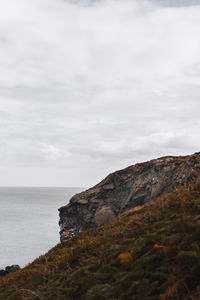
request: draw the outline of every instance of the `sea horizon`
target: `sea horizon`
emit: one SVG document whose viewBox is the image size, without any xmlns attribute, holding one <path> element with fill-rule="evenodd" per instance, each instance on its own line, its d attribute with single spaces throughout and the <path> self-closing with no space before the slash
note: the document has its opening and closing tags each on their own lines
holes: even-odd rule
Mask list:
<svg viewBox="0 0 200 300">
<path fill-rule="evenodd" d="M 0 269 L 2 269 L 9 265 L 17 264 L 21 267 L 23 267 L 41 255 L 45 253 L 61 241 L 59 234 L 60 229 L 58 224 L 59 220 L 59 215 L 58 211 L 59 207 L 66 205 L 74 194 L 81 192 L 85 188 L 73 187 L 37 187 L 27 186 L 23 187 L 17 186 L 0 186 L 0 209 L 1 213 L 0 224 L 0 232 L 1 236 L 0 245 Z"/>
<path fill-rule="evenodd" d="M 85 189 L 88 187 L 74 186 L 42 186 L 44 185 L 38 186 L 26 186 L 20 185 L 22 186 L 7 185 L 9 186 L 3 185 L 5 186 L 0 186 L 0 188 L 79 188 L 84 189 L 85 187 Z"/>
</svg>

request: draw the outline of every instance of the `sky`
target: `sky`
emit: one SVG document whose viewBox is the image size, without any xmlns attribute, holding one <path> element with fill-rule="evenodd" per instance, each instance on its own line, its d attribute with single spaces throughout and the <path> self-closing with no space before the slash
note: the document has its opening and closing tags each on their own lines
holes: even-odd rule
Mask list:
<svg viewBox="0 0 200 300">
<path fill-rule="evenodd" d="M 0 2 L 0 186 L 70 186 L 89 187 L 97 183 L 110 173 L 136 163 L 167 155 L 185 155 L 200 151 L 200 0 L 99 0 L 95 1 L 51 0 L 7 0 Z"/>
</svg>

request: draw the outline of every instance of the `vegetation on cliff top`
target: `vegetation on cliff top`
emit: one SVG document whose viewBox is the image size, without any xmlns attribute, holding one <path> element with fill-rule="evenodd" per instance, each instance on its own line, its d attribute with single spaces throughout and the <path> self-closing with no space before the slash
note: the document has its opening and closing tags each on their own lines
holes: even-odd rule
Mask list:
<svg viewBox="0 0 200 300">
<path fill-rule="evenodd" d="M 200 299 L 200 179 L 165 195 L 141 207 L 137 207 L 128 211 L 108 224 L 93 230 L 87 231 L 70 240 L 58 245 L 26 267 L 5 277 L 0 279 L 0 300 L 27 300 L 31 299 L 40 300 L 76 300 L 80 299 L 91 300 L 125 300 L 130 299 L 141 300 L 169 300 Z"/>
</svg>

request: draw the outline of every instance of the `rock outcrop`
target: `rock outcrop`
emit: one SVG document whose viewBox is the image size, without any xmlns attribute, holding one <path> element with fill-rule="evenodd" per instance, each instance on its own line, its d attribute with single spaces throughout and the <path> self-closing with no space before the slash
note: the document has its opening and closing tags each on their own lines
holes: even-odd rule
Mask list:
<svg viewBox="0 0 200 300">
<path fill-rule="evenodd" d="M 10 265 L 12 266 L 8 266 L 4 269 L 1 269 L 0 272 L 0 277 L 3 277 L 10 273 L 15 272 L 19 270 L 20 270 L 20 269 L 19 265 Z"/>
<path fill-rule="evenodd" d="M 107 176 L 103 181 L 91 188 L 72 197 L 68 205 L 64 206 L 59 209 L 60 215 L 60 232 L 61 242 L 72 237 L 81 231 L 99 226 L 109 221 L 114 217 L 129 209 L 152 200 L 173 189 L 188 182 L 196 177 L 200 176 L 200 152 L 191 155 L 174 157 L 175 156 L 169 156 L 156 159 L 143 163 L 139 163 L 119 171 L 113 173 Z"/>
</svg>

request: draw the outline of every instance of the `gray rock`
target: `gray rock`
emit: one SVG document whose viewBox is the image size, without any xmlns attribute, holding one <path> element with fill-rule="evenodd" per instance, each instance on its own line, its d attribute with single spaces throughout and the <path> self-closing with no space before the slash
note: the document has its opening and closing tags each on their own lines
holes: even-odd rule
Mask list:
<svg viewBox="0 0 200 300">
<path fill-rule="evenodd" d="M 106 206 L 103 206 L 101 209 L 96 212 L 95 217 L 95 224 L 98 226 L 100 226 L 106 223 L 107 223 L 112 220 L 115 216 L 114 212 L 113 211 L 110 207 Z"/>
<path fill-rule="evenodd" d="M 7 266 L 5 269 L 4 271 L 4 269 L 0 270 L 0 277 L 6 276 L 8 274 L 12 272 L 16 272 L 16 271 L 20 270 L 20 269 L 19 265 L 10 265 L 12 266 Z"/>
<path fill-rule="evenodd" d="M 171 156 L 163 157 L 146 162 L 137 164 L 111 174 L 98 184 L 91 188 L 81 193 L 74 195 L 71 199 L 69 204 L 60 208 L 60 222 L 59 220 L 61 241 L 68 239 L 80 232 L 84 230 L 96 227 L 110 221 L 114 216 L 118 216 L 125 211 L 136 206 L 144 204 L 177 187 L 186 183 L 200 175 L 200 154 L 199 152 L 192 155 L 175 157 Z"/>
</svg>

